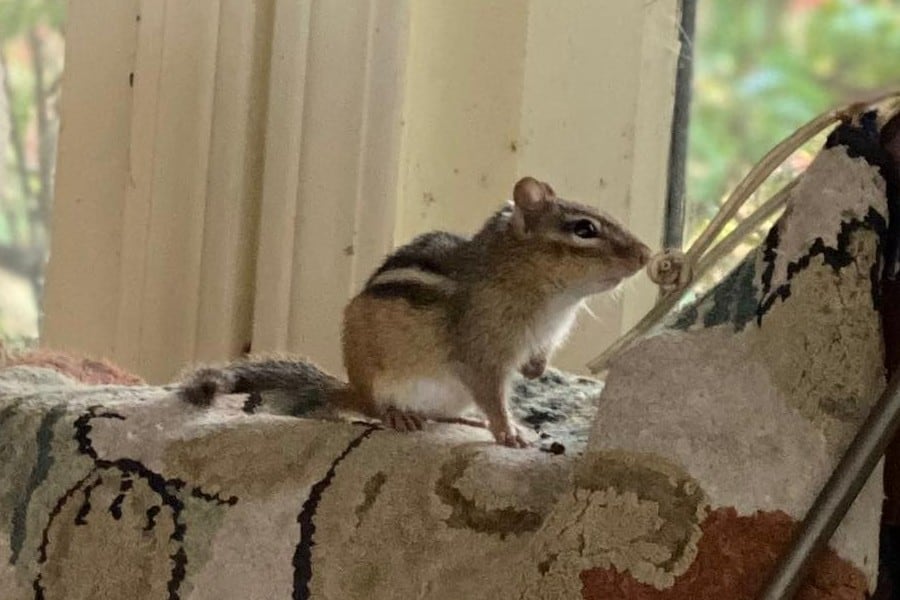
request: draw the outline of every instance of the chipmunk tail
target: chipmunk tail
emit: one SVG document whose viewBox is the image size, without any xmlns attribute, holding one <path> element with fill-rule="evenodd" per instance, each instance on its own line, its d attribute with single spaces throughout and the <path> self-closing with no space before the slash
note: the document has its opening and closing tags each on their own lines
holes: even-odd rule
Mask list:
<svg viewBox="0 0 900 600">
<path fill-rule="evenodd" d="M 303 416 L 318 412 L 349 411 L 371 416 L 373 412 L 367 403 L 363 402 L 347 383 L 329 374 L 308 360 L 280 358 L 253 358 L 241 359 L 221 367 L 203 367 L 187 373 L 182 379 L 178 393 L 183 400 L 195 406 L 207 407 L 212 404 L 216 396 L 228 394 L 266 394 L 266 404 L 277 413 L 295 416 Z"/>
<path fill-rule="evenodd" d="M 196 406 L 206 407 L 211 405 L 216 396 L 239 392 L 237 374 L 227 368 L 203 367 L 192 372 L 182 381 L 179 391 L 180 397 L 185 401 Z"/>
</svg>

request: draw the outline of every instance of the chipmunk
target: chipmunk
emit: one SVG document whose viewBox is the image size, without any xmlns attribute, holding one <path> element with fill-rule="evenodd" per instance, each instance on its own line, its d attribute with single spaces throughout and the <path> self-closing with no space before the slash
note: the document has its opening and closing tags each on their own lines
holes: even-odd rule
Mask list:
<svg viewBox="0 0 900 600">
<path fill-rule="evenodd" d="M 457 418 L 474 404 L 486 415 L 486 426 L 499 444 L 514 447 L 528 446 L 519 427 L 512 421 L 507 409 L 508 383 L 517 369 L 528 379 L 541 376 L 554 349 L 564 340 L 585 297 L 611 289 L 643 267 L 650 258 L 650 249 L 619 224 L 597 210 L 558 198 L 550 185 L 527 176 L 515 184 L 512 202 L 489 219 L 471 239 L 444 232 L 425 233 L 389 255 L 344 310 L 342 343 L 347 384 L 304 361 L 278 360 L 240 360 L 223 367 L 197 370 L 180 386 L 183 399 L 204 406 L 217 394 L 278 390 L 300 404 L 316 406 L 325 405 L 378 418 L 398 431 L 420 430 L 426 418 Z"/>
</svg>

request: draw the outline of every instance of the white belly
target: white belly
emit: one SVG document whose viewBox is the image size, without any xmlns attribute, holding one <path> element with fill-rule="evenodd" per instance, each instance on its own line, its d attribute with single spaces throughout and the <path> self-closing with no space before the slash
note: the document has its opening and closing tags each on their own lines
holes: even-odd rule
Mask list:
<svg viewBox="0 0 900 600">
<path fill-rule="evenodd" d="M 424 376 L 403 379 L 393 378 L 389 380 L 377 379 L 373 385 L 373 393 L 375 404 L 380 408 L 392 407 L 402 411 L 413 412 L 427 416 L 456 417 L 472 408 L 474 401 L 469 389 L 450 372 Z"/>
</svg>

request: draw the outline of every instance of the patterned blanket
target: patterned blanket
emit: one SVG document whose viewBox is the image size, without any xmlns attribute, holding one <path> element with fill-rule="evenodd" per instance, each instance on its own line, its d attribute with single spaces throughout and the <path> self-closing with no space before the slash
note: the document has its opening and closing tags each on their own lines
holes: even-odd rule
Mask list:
<svg viewBox="0 0 900 600">
<path fill-rule="evenodd" d="M 872 114 L 839 128 L 789 198 L 789 208 L 760 247 L 717 287 L 617 358 L 604 389 L 597 382 L 556 372 L 516 387 L 516 416 L 536 430 L 540 447 L 518 451 L 494 445 L 486 432 L 469 427 L 431 424 L 421 433 L 399 434 L 366 422 L 325 421 L 285 416 L 243 396 L 226 396 L 207 412 L 180 403 L 170 388 L 145 386 L 98 363 L 38 360 L 0 370 L 0 593 L 2 599 L 223 598 L 434 599 L 527 598 L 652 599 L 752 598 L 885 383 L 878 293 L 885 266 L 894 262 L 896 171 L 879 133 L 887 115 Z M 877 472 L 866 486 L 800 595 L 806 599 L 863 599 L 876 581 L 881 482 Z"/>
</svg>

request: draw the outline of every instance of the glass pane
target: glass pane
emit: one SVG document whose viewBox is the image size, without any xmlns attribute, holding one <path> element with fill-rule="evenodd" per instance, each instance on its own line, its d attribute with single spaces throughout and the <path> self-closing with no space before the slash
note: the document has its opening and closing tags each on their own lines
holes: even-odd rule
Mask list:
<svg viewBox="0 0 900 600">
<path fill-rule="evenodd" d="M 3 83 L 0 93 L 0 183 L 0 341 L 13 345 L 34 343 L 39 336 L 41 294 L 43 285 L 43 269 L 48 252 L 48 224 L 53 195 L 53 182 L 58 125 L 58 104 L 63 63 L 63 38 L 64 0 L 1 0 L 0 5 L 0 79 Z"/>
<path fill-rule="evenodd" d="M 736 2 L 732 0 L 698 0 L 687 170 L 685 241 L 690 242 L 714 215 L 724 197 L 763 154 L 813 116 L 833 106 L 867 96 L 874 91 L 896 88 L 900 81 L 900 3 L 896 0 L 768 0 L 756 2 Z M 744 216 L 805 167 L 824 141 L 818 138 L 792 157 L 765 185 L 751 206 L 745 207 Z M 738 258 L 759 241 L 757 236 L 735 252 L 732 259 Z M 720 276 L 734 261 L 723 263 L 713 277 Z"/>
</svg>

